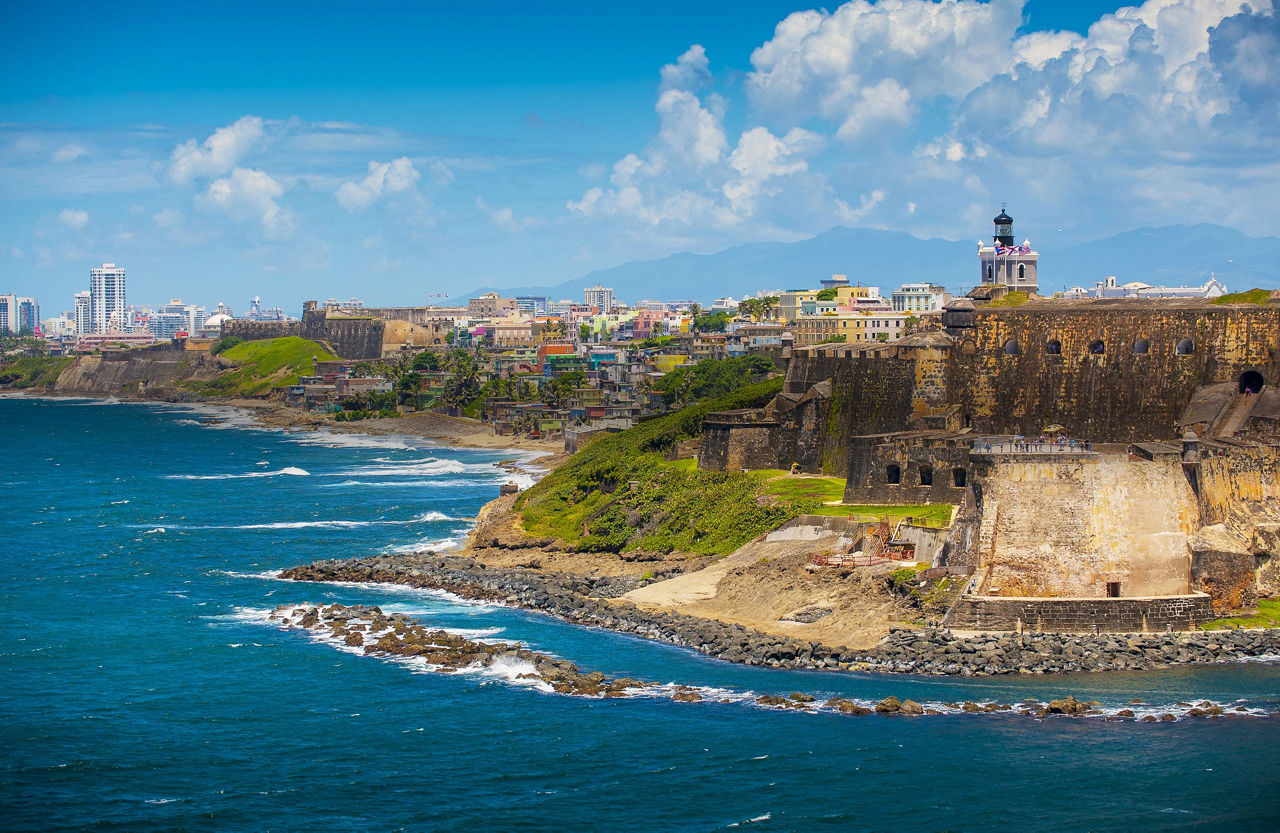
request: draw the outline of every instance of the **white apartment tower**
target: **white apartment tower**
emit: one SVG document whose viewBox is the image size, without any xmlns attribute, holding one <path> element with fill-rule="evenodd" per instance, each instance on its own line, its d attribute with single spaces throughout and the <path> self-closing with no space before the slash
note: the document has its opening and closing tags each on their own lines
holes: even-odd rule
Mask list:
<svg viewBox="0 0 1280 833">
<path fill-rule="evenodd" d="M 600 313 L 608 313 L 614 308 L 614 293 L 612 288 L 606 288 L 597 282 L 596 286 L 585 288 L 584 293 L 584 302 L 586 306 L 598 308 Z"/>
<path fill-rule="evenodd" d="M 91 307 L 91 293 L 86 291 L 75 293 L 74 300 L 74 328 L 76 336 L 88 335 L 93 332 L 92 328 Z"/>
<path fill-rule="evenodd" d="M 91 328 L 94 333 L 106 333 L 112 324 L 122 329 L 128 322 L 126 311 L 126 276 L 124 268 L 118 267 L 113 263 L 105 263 L 99 268 L 90 269 L 90 290 Z"/>
</svg>

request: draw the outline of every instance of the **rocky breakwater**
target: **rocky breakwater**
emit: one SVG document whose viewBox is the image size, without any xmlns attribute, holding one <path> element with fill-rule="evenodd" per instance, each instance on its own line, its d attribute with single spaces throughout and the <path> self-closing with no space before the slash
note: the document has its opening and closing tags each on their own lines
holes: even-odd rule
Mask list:
<svg viewBox="0 0 1280 833">
<path fill-rule="evenodd" d="M 1280 630 L 1228 630 L 1172 633 L 1076 635 L 1070 634 L 990 634 L 962 637 L 945 630 L 929 629 L 921 630 L 895 629 L 872 650 L 854 658 L 865 669 L 906 673 L 958 675 L 967 676 L 1018 673 L 1051 673 L 1114 670 L 1145 670 L 1181 664 L 1223 662 L 1280 656 Z"/>
<path fill-rule="evenodd" d="M 601 672 L 583 672 L 574 663 L 529 650 L 521 645 L 498 642 L 477 642 L 441 629 L 431 629 L 402 614 L 386 614 L 377 606 L 307 605 L 283 606 L 272 611 L 268 619 L 286 627 L 303 629 L 366 654 L 385 658 L 416 659 L 440 673 L 503 668 L 517 681 L 528 681 L 558 693 L 581 696 L 626 697 L 629 691 L 655 685 L 628 678 L 608 678 Z"/>
<path fill-rule="evenodd" d="M 490 568 L 469 557 L 421 554 L 398 554 L 359 559 L 322 561 L 284 571 L 281 578 L 303 581 L 392 583 L 447 591 L 466 598 L 495 602 L 548 613 L 578 624 L 601 627 L 689 648 L 726 661 L 777 668 L 839 669 L 961 676 L 1113 670 L 1142 670 L 1178 664 L 1219 662 L 1280 655 L 1280 630 L 1192 633 L 1072 635 L 1068 634 L 988 634 L 964 637 L 938 629 L 894 629 L 872 650 L 856 650 L 768 634 L 735 624 L 670 612 L 644 610 L 618 597 L 637 586 L 641 579 L 625 576 L 589 576 L 514 568 Z"/>
<path fill-rule="evenodd" d="M 601 627 L 690 648 L 721 659 L 753 665 L 792 668 L 838 668 L 854 658 L 842 650 L 812 642 L 770 635 L 743 626 L 670 612 L 646 611 L 629 602 L 615 598 L 639 585 L 640 579 L 623 576 L 598 577 L 510 568 L 490 568 L 468 557 L 415 554 L 320 562 L 284 571 L 280 578 L 304 581 L 335 582 L 384 582 L 447 591 L 466 598 L 489 601 L 545 612 L 579 624 Z"/>
</svg>

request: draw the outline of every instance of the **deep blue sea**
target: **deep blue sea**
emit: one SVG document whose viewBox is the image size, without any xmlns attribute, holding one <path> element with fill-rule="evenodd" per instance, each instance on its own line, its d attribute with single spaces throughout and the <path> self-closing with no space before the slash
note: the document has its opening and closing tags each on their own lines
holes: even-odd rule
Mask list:
<svg viewBox="0 0 1280 833">
<path fill-rule="evenodd" d="M 319 585 L 277 581 L 273 571 L 322 558 L 353 557 L 456 540 L 508 475 L 493 464 L 513 453 L 440 448 L 416 440 L 260 430 L 213 408 L 0 398 L 0 697 L 0 828 L 9 830 L 520 831 L 858 831 L 1277 830 L 1280 819 L 1280 664 L 1247 663 L 1160 672 L 966 680 L 763 670 L 730 665 L 670 646 L 566 624 L 546 616 L 394 587 Z M 741 702 L 677 703 L 663 697 L 598 700 L 546 694 L 494 676 L 425 674 L 399 663 L 356 655 L 263 621 L 276 605 L 306 602 L 376 603 L 446 628 L 525 643 L 605 673 L 719 689 Z M 1118 708 L 1137 696 L 1154 705 L 1209 699 L 1265 715 L 1154 724 L 988 714 L 902 717 L 811 714 L 760 708 L 742 695 L 797 692 L 872 700 L 892 694 L 924 701 L 1047 698 L 1070 693 Z"/>
</svg>

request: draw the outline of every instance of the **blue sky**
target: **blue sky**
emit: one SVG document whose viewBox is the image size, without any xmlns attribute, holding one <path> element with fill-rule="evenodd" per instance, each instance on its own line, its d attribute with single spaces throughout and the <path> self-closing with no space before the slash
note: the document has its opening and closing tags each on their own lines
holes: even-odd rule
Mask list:
<svg viewBox="0 0 1280 833">
<path fill-rule="evenodd" d="M 0 56 L 0 291 L 37 294 L 46 315 L 67 307 L 93 264 L 112 260 L 130 269 L 130 300 L 244 304 L 252 295 L 296 309 L 304 298 L 357 296 L 371 303 L 423 303 L 481 286 L 552 284 L 622 262 L 757 241 L 800 239 L 840 224 L 902 229 L 918 235 L 972 240 L 987 234 L 992 211 L 1007 200 L 1021 234 L 1089 239 L 1149 224 L 1218 222 L 1258 236 L 1280 232 L 1280 29 L 1270 0 L 1155 0 L 1134 8 L 1106 2 L 861 0 L 823 10 L 777 2 L 651 2 L 640 7 L 595 3 L 7 3 L 7 48 Z"/>
</svg>

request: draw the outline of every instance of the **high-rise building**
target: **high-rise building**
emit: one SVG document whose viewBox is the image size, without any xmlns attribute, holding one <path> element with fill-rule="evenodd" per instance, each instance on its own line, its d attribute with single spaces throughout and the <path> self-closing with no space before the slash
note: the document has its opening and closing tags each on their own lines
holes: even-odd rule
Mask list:
<svg viewBox="0 0 1280 833">
<path fill-rule="evenodd" d="M 74 294 L 74 310 L 73 317 L 76 337 L 92 333 L 91 304 L 91 294 L 88 290 Z"/>
<path fill-rule="evenodd" d="M 0 295 L 0 332 L 10 332 L 15 334 L 27 331 L 34 333 L 40 322 L 38 301 L 34 298 L 18 296 L 14 294 Z"/>
<path fill-rule="evenodd" d="M 614 308 L 614 293 L 612 288 L 605 288 L 599 283 L 594 286 L 584 289 L 584 302 L 587 306 L 596 308 L 602 313 L 607 313 Z"/>
<path fill-rule="evenodd" d="M 113 263 L 104 263 L 101 267 L 90 269 L 90 292 L 91 328 L 94 333 L 106 333 L 110 327 L 122 328 L 128 323 L 126 308 L 126 277 L 124 268 L 118 267 Z"/>
</svg>

